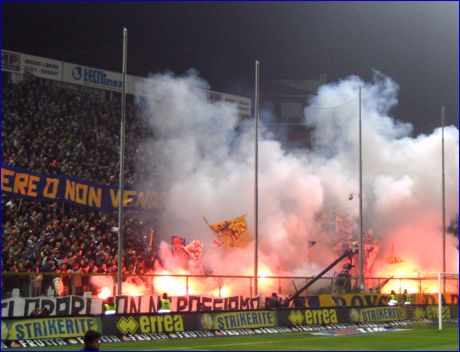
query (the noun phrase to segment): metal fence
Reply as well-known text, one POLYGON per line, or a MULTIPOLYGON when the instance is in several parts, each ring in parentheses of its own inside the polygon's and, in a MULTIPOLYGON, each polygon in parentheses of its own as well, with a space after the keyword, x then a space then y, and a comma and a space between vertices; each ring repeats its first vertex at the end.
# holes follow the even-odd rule
MULTIPOLYGON (((235 295, 254 296, 254 280, 253 276, 185 275, 168 275, 155 274, 151 275, 125 275, 122 287, 123 294, 132 295, 160 295, 165 292, 172 296, 195 295, 205 295, 217 297, 226 297, 235 295)), ((100 274, 68 273, 64 274, 50 273, 11 273, 3 272, 2 277, 2 298, 6 298, 16 295, 23 297, 76 295, 89 295, 96 296, 102 292, 110 294, 116 294, 117 285, 116 274, 100 274)), ((406 288, 409 293, 431 294, 439 292, 437 276, 433 275, 421 275, 411 278, 387 278, 381 277, 365 278, 366 293, 389 293, 391 289, 400 295, 406 288)), ((258 294, 262 296, 270 296, 274 291, 278 296, 285 297, 291 295, 310 281, 312 277, 267 276, 258 278, 258 294)), ((351 277, 348 289, 338 285, 337 277, 322 277, 313 283, 302 295, 331 294, 358 292, 358 277, 351 277)), ((459 286, 458 275, 445 277, 442 291, 447 293, 458 294, 459 286)))

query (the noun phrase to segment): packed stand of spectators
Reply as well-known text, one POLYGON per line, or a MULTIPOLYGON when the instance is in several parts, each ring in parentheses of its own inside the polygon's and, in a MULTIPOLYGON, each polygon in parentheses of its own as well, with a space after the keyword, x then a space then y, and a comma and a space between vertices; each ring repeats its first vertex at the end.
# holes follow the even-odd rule
MULTIPOLYGON (((120 104, 119 99, 102 100, 99 95, 73 91, 60 86, 55 82, 37 79, 4 86, 2 90, 2 158, 5 164, 21 167, 42 173, 55 174, 64 174, 99 183, 117 183, 119 171, 119 138, 120 104)), ((139 106, 130 102, 127 106, 125 165, 125 182, 133 184, 143 180, 136 174, 143 171, 134 167, 141 164, 138 160, 148 159, 148 150, 142 147, 142 142, 153 134, 147 126, 145 119, 138 118, 139 106)))
MULTIPOLYGON (((55 82, 37 79, 5 84, 2 90, 2 159, 4 164, 28 169, 43 174, 63 174, 102 184, 118 184, 120 100, 105 100, 95 93, 74 91, 55 82)), ((117 273, 118 251, 117 231, 112 228, 118 226, 117 214, 97 212, 81 207, 60 203, 50 203, 16 198, 2 194, 2 272, 30 273, 21 277, 2 275, 3 293, 10 288, 20 286, 21 293, 27 295, 27 287, 33 287, 33 295, 45 294, 52 285, 53 276, 59 275, 64 283, 66 294, 72 286, 78 295, 90 289, 88 273, 117 273)), ((145 241, 153 224, 140 220, 141 216, 135 213, 127 213, 125 218, 123 272, 133 274, 143 274, 153 269, 153 256, 145 241)), ((138 161, 147 157, 148 150, 142 147, 142 141, 153 136, 151 130, 147 128, 143 119, 135 118, 139 108, 131 103, 127 105, 125 182, 135 184, 145 176, 145 171, 137 169, 138 161)))

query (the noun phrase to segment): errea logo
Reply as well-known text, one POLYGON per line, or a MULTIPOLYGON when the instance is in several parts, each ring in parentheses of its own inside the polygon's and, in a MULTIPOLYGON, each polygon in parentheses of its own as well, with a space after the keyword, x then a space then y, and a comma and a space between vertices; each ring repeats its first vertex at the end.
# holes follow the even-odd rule
POLYGON ((288 319, 294 326, 301 325, 304 321, 304 315, 302 311, 291 311, 288 317, 288 319))
POLYGON ((127 317, 123 317, 118 321, 117 326, 120 332, 124 334, 130 333, 134 333, 136 332, 139 325, 137 321, 132 317, 126 318, 127 317))
POLYGON ((1 321, 1 333, 2 341, 8 339, 8 334, 9 328, 5 321, 1 321))

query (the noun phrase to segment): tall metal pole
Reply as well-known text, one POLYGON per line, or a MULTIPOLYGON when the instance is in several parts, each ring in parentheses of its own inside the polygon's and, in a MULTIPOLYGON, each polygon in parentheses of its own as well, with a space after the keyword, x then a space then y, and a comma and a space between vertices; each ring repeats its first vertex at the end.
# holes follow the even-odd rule
POLYGON ((118 215, 119 226, 118 237, 118 256, 117 287, 117 295, 122 295, 122 270, 123 242, 123 235, 124 195, 124 162, 125 140, 125 125, 126 103, 126 81, 127 59, 127 42, 128 38, 127 29, 123 27, 123 57, 122 80, 121 112, 120 135, 120 158, 119 162, 120 166, 119 179, 119 192, 118 215))
MULTIPOLYGON (((443 230, 442 245, 443 273, 447 272, 446 271, 446 236, 445 215, 445 169, 444 146, 444 136, 445 114, 445 110, 444 105, 441 109, 442 119, 442 224, 443 230)), ((444 275, 443 286, 443 291, 445 294, 445 277, 444 275)))
POLYGON ((258 148, 259 126, 259 63, 256 59, 255 64, 255 108, 254 112, 255 116, 255 176, 255 246, 254 269, 254 290, 256 297, 258 294, 258 148))
POLYGON ((363 220, 362 211, 363 207, 362 204, 363 200, 362 185, 362 140, 361 117, 361 87, 359 87, 359 210, 360 226, 359 249, 359 284, 360 292, 364 291, 364 285, 363 262, 363 220))

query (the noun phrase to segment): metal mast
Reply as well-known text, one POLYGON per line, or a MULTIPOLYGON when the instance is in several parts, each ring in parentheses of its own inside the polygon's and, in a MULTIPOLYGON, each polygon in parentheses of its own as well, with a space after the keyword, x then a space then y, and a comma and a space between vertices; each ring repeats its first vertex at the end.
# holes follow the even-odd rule
POLYGON ((125 125, 126 103, 126 80, 127 58, 127 29, 123 27, 123 57, 122 80, 121 112, 120 135, 120 157, 119 162, 120 166, 119 179, 119 190, 118 219, 119 223, 118 236, 118 260, 117 267, 118 265, 117 278, 117 295, 122 295, 122 267, 123 245, 123 230, 124 208, 124 163, 125 141, 125 125))

